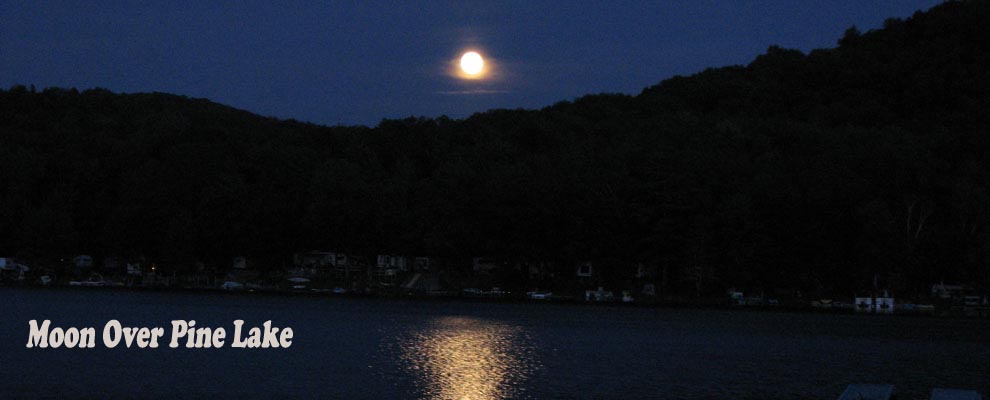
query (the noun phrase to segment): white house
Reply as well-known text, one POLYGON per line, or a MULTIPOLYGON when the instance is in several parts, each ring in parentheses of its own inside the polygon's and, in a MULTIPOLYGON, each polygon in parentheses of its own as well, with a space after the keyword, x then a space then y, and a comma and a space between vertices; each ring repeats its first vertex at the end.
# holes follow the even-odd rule
POLYGON ((888 314, 893 314, 895 307, 895 299, 885 291, 882 296, 856 297, 854 301, 856 312, 863 313, 888 314))
POLYGON ((378 255, 376 261, 376 266, 379 270, 408 271, 408 257, 389 255, 378 255))

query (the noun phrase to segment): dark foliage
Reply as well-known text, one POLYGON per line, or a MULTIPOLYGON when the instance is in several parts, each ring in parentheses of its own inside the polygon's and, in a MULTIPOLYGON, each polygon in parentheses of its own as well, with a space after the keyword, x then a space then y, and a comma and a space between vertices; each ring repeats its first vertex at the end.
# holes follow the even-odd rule
POLYGON ((950 2, 864 34, 850 28, 834 48, 803 53, 774 46, 747 66, 731 66, 667 80, 634 96, 606 94, 589 96, 538 110, 493 110, 462 120, 418 118, 382 121, 378 127, 327 127, 265 118, 199 99, 163 94, 115 94, 102 90, 12 88, 0 94, 0 254, 40 259, 56 254, 138 254, 179 264, 195 260, 225 260, 239 253, 275 259, 299 250, 319 249, 464 257, 481 254, 517 260, 610 260, 602 266, 613 276, 628 276, 635 261, 664 267, 678 286, 714 292, 733 286, 764 290, 795 289, 808 292, 847 293, 870 283, 875 274, 900 293, 920 293, 933 281, 966 281, 986 288, 990 283, 990 2, 950 2))

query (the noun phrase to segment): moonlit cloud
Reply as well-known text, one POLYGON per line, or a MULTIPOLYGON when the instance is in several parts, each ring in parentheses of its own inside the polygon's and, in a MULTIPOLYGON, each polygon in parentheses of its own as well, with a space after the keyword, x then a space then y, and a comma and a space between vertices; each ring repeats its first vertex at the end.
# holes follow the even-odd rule
POLYGON ((437 94, 452 95, 471 95, 494 94, 498 94, 511 93, 511 91, 505 90, 479 89, 474 89, 470 90, 441 91, 436 92, 437 94))

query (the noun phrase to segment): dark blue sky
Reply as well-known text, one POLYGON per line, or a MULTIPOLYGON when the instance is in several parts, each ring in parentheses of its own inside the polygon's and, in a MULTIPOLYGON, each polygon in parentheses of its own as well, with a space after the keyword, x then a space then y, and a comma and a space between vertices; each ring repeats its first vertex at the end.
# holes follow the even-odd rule
POLYGON ((118 92, 167 92, 205 98, 264 115, 328 124, 376 124, 383 118, 446 115, 459 118, 491 108, 537 108, 592 93, 617 92, 632 94, 671 76, 695 73, 707 67, 747 63, 773 44, 804 50, 833 46, 846 28, 855 25, 863 31, 881 26, 886 17, 905 17, 939 3, 933 0, 863 1, 647 1, 643 2, 538 0, 511 2, 478 1, 453 4, 417 2, 295 2, 243 1, 231 6, 207 1, 60 2, 0 1, 0 87, 18 84, 85 88, 102 87, 118 92), (467 48, 479 49, 493 65, 492 79, 466 82, 449 75, 447 68, 467 48))

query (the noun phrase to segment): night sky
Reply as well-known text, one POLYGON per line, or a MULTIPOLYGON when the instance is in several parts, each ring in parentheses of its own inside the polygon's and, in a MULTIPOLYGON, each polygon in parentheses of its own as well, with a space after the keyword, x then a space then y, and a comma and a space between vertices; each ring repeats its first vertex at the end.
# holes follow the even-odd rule
POLYGON ((591 93, 614 92, 633 94, 668 77, 731 64, 746 64, 772 44, 804 50, 834 46, 844 30, 855 24, 862 31, 880 27, 887 17, 903 18, 939 3, 933 0, 866 1, 776 1, 586 2, 528 0, 515 2, 460 2, 456 4, 415 2, 294 2, 275 6, 266 1, 247 1, 232 5, 201 1, 137 2, 83 2, 5 1, 0 4, 0 86, 26 85, 86 88, 101 87, 117 92, 165 92, 204 98, 264 115, 327 124, 376 124, 383 118, 444 115, 462 117, 492 108, 538 108, 591 93), (466 50, 479 50, 492 69, 485 79, 463 80, 451 75, 452 63, 466 50))

